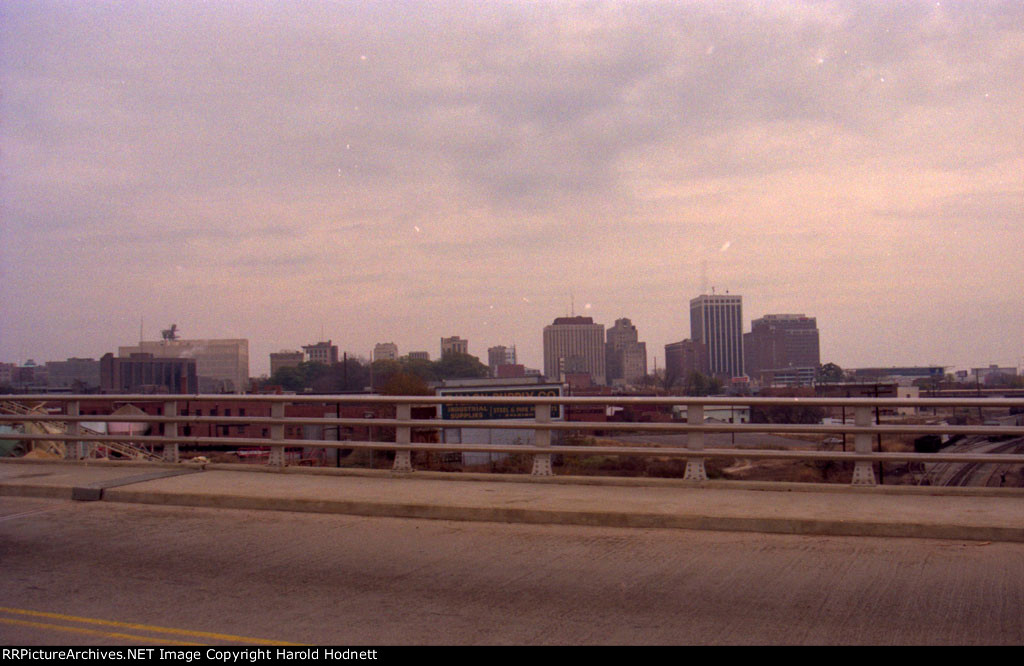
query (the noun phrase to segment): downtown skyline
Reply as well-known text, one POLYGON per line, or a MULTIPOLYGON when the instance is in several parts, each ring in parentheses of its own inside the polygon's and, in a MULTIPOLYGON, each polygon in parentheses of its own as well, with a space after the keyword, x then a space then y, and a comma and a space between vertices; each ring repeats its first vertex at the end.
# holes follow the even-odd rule
POLYGON ((481 359, 490 345, 515 345, 523 364, 542 368, 542 329, 571 310, 606 325, 628 316, 662 367, 664 345, 689 337, 689 300, 710 288, 743 296, 743 330, 763 314, 803 312, 818 319, 822 361, 849 367, 906 365, 1019 366, 1024 352, 1024 125, 1024 90, 1024 7, 1017 3, 492 3, 151 2, 126 5, 15 0, 0 10, 0 362, 94 357, 147 338, 176 321, 185 338, 249 338, 253 375, 267 370, 269 353, 331 337, 342 350, 368 357, 377 342, 394 341, 402 351, 434 348, 438 338, 459 335, 481 359))

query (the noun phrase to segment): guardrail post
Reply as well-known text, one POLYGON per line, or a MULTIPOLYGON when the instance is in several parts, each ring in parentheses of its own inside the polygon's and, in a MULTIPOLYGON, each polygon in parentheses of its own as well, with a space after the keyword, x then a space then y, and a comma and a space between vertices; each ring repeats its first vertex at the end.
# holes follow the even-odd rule
MULTIPOLYGON (((268 460, 268 464, 273 467, 283 468, 285 465, 285 448, 282 446, 272 446, 268 460)), ((285 416, 285 402, 275 402, 271 404, 271 417, 277 419, 283 419, 285 416)), ((271 440, 283 440, 285 428, 284 424, 272 424, 270 430, 271 440)))
MULTIPOLYGON (((163 446, 163 461, 175 463, 179 462, 179 443, 176 441, 172 442, 165 442, 163 446)), ((168 401, 164 403, 163 410, 163 415, 174 417, 178 415, 177 405, 177 401, 168 401)), ((178 424, 175 422, 169 422, 164 424, 164 437, 178 437, 178 424)))
MULTIPOLYGON (((684 480, 699 481, 707 480, 704 458, 688 458, 684 474, 684 480)), ((702 404, 688 404, 687 409, 687 423, 691 425, 699 425, 704 423, 704 410, 702 404)), ((687 449, 694 451, 704 451, 704 433, 689 431, 687 435, 687 449)))
MULTIPOLYGON (((553 476, 551 460, 551 454, 535 454, 533 457, 533 464, 532 475, 537 476, 553 476)), ((547 447, 551 446, 551 431, 546 429, 534 429, 534 446, 547 447)), ((549 423, 551 420, 551 405, 547 404, 537 404, 535 407, 535 419, 537 423, 549 423)))
MULTIPOLYGON (((86 442, 75 440, 68 440, 65 445, 65 458, 81 460, 87 458, 87 446, 86 442)), ((80 405, 79 401, 69 401, 65 407, 65 414, 68 416, 80 416, 80 405)), ((81 433, 80 422, 76 421, 68 421, 66 427, 66 433, 69 435, 77 435, 81 433)))
MULTIPOLYGON (((411 461, 411 451, 407 450, 396 450, 393 468, 394 472, 412 473, 413 469, 411 461)), ((407 444, 411 443, 411 428, 408 426, 397 426, 395 432, 396 432, 395 439, 396 444, 407 444)), ((396 419, 411 419, 411 404, 396 404, 396 419)))
MULTIPOLYGON (((856 461, 853 474, 852 485, 876 486, 872 464, 870 461, 856 461)), ((870 433, 855 433, 854 449, 856 453, 871 453, 871 442, 872 438, 870 433)), ((872 420, 871 408, 866 406, 856 406, 855 411, 855 425, 859 427, 871 426, 872 420)))

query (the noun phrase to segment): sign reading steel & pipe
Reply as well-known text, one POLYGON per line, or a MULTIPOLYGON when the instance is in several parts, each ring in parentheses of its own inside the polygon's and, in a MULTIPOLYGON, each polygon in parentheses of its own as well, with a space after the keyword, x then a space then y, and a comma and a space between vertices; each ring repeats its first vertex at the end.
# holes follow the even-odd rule
MULTIPOLYGON (((464 404, 442 404, 441 409, 441 418, 453 420, 497 420, 501 419, 534 420, 536 407, 532 404, 464 404)), ((561 385, 527 385, 504 388, 494 388, 490 387, 439 389, 438 394, 443 396, 498 397, 561 397, 561 385)), ((551 405, 551 419, 561 420, 561 405, 551 405)))

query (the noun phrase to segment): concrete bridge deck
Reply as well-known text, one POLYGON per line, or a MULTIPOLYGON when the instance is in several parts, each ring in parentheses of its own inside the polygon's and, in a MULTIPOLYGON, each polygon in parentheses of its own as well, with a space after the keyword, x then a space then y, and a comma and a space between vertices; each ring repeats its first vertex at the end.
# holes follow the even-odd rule
POLYGON ((667 479, 564 477, 539 478, 521 475, 484 475, 419 472, 402 475, 386 471, 296 467, 279 470, 256 466, 122 463, 68 463, 6 459, 0 466, 0 496, 31 497, 161 505, 514 523, 689 529, 810 535, 898 537, 1024 542, 1024 489, 958 489, 898 486, 866 488, 813 484, 722 482, 710 481, 699 484, 667 479))

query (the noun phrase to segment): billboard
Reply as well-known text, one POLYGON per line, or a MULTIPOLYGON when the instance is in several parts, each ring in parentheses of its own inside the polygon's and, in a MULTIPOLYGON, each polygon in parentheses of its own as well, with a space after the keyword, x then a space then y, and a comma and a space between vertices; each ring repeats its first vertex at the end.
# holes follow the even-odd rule
MULTIPOLYGON (((533 420, 535 417, 534 404, 474 404, 441 404, 441 418, 455 420, 533 420)), ((537 385, 498 387, 466 387, 438 389, 438 396, 479 397, 560 397, 562 393, 562 385, 537 385)), ((551 405, 551 419, 562 420, 562 405, 551 405)))

